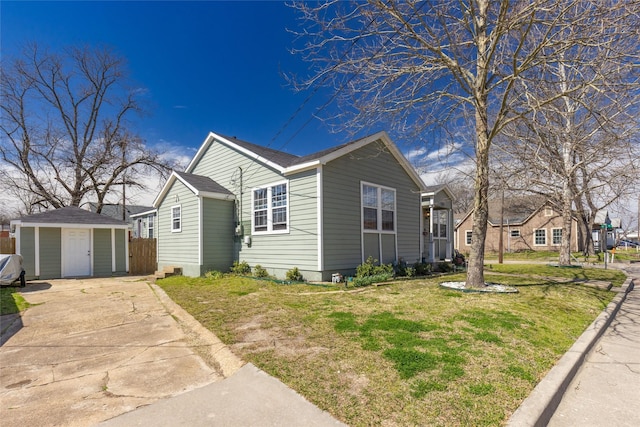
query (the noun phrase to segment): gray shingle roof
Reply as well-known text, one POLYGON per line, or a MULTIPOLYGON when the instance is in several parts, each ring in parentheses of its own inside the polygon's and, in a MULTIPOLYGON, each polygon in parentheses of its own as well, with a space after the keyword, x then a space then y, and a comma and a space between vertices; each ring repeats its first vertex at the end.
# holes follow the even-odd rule
POLYGON ((175 171, 176 174, 194 188, 199 191, 226 194, 233 195, 233 193, 221 185, 217 183, 209 177, 188 173, 175 171))
POLYGON ((300 157, 295 155, 251 143, 231 137, 220 135, 241 147, 251 151, 256 154, 272 162, 285 167, 295 164, 299 161, 300 157))
POLYGON ((127 225, 126 222, 104 215, 102 215, 76 207, 70 206, 40 213, 24 216, 17 218, 23 223, 43 223, 97 225, 127 225))
MULTIPOLYGON (((123 209, 121 204, 104 204, 101 211, 100 215, 105 215, 117 219, 122 219, 122 209, 123 209)), ((149 211, 155 209, 151 206, 135 205, 125 205, 126 222, 130 219, 130 215, 134 215, 140 213, 149 211)), ((96 212, 97 207, 97 203, 91 202, 89 205, 91 212, 96 212)))
POLYGON ((272 162, 283 167, 288 167, 304 163, 318 159, 342 148, 358 142, 359 140, 353 141, 304 156, 299 156, 287 153, 277 150, 240 140, 234 137, 229 137, 222 135, 220 135, 232 142, 246 149, 251 151, 272 162))

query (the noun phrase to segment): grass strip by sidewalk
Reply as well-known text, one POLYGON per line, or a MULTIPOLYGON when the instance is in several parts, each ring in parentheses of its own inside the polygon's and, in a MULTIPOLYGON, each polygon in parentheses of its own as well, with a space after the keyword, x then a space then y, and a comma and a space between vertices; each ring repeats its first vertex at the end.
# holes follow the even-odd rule
POLYGON ((4 287, 0 287, 0 315, 4 315, 17 313, 22 311, 29 307, 29 305, 23 297, 18 293, 22 289, 18 287, 4 287))
MULTIPOLYGON (((614 293, 575 284, 563 284, 535 277, 492 276, 488 270, 486 280, 519 286, 519 294, 489 294, 463 293, 438 287, 438 281, 465 280, 461 274, 444 278, 407 280, 380 287, 360 288, 355 291, 299 285, 286 286, 234 276, 217 279, 172 277, 158 283, 173 299, 213 332, 239 356, 278 378, 317 405, 351 426, 380 425, 501 425, 540 380, 611 300, 614 293)), ((583 269, 582 275, 600 280, 618 280, 614 270, 606 277, 592 269, 583 269)))

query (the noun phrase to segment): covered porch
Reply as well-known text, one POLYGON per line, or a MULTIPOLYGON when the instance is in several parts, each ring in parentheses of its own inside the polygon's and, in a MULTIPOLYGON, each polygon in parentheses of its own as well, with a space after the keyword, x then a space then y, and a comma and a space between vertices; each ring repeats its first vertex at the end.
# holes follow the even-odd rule
POLYGON ((427 187, 427 191, 421 194, 422 223, 422 261, 428 263, 433 263, 441 261, 448 261, 452 260, 454 252, 453 225, 453 198, 452 194, 446 185, 435 186, 427 187))

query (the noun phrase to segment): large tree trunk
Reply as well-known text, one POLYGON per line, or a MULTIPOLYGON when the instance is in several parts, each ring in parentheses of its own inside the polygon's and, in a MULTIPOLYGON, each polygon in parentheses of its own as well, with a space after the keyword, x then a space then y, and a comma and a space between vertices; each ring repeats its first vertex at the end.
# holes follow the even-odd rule
POLYGON ((563 266, 567 266, 571 265, 571 248, 572 226, 572 208, 573 196, 568 182, 565 182, 563 188, 563 209, 562 216, 563 220, 562 235, 559 258, 559 264, 563 266))
POLYGON ((474 95, 476 139, 476 169, 474 183, 475 193, 471 248, 469 264, 467 273, 466 286, 470 288, 479 288, 485 286, 483 266, 488 215, 489 163, 489 149, 490 145, 488 121, 488 98, 487 87, 488 63, 487 48, 488 44, 487 29, 487 14, 488 0, 478 1, 478 13, 475 19, 477 50, 476 75, 473 89, 474 95))

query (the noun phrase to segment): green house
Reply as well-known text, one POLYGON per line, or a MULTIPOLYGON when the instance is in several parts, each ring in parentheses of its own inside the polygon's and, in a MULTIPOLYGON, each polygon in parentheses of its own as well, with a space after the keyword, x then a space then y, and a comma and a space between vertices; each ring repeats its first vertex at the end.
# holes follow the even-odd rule
POLYGON ((330 280, 334 272, 352 276, 356 267, 370 256, 384 263, 404 261, 411 264, 424 258, 423 211, 421 195, 425 188, 420 177, 384 131, 352 142, 306 156, 298 156, 213 133, 209 134, 184 172, 173 172, 154 202, 157 213, 158 267, 180 267, 186 276, 199 276, 210 270, 228 271, 234 261, 245 261, 251 266, 260 265, 275 277, 284 277, 288 270, 297 267, 306 279, 313 281, 330 280))
POLYGON ((126 274, 129 269, 128 244, 128 223, 75 207, 65 207, 58 209, 21 217, 10 222, 16 239, 16 252, 22 256, 27 279, 51 279, 71 277, 109 276, 126 274))

